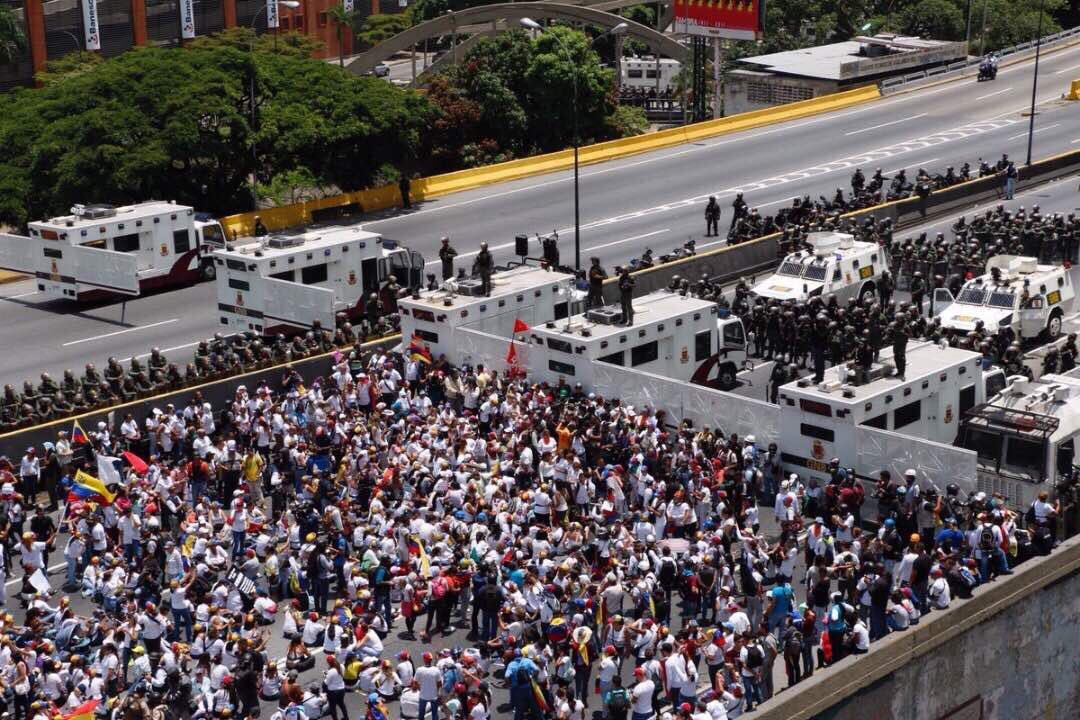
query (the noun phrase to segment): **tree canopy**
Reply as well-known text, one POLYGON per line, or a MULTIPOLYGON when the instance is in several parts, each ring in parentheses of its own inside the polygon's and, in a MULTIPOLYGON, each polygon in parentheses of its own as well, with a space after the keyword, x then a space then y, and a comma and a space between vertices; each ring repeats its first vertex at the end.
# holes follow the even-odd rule
POLYGON ((7 65, 15 62, 19 59, 22 49, 27 45, 22 25, 12 7, 8 5, 0 5, 0 65, 7 65))
POLYGON ((132 202, 151 198, 174 199, 212 212, 225 213, 251 206, 249 179, 254 169, 258 183, 273 186, 275 176, 291 173, 349 191, 397 177, 397 166, 415 153, 421 131, 430 118, 431 106, 419 93, 402 90, 375 78, 356 77, 330 64, 292 54, 241 50, 228 38, 197 43, 186 49, 140 48, 107 61, 58 73, 41 89, 19 89, 0 97, 0 220, 15 224, 63 210, 80 201, 132 202), (250 91, 253 73, 256 103, 253 123, 250 91))

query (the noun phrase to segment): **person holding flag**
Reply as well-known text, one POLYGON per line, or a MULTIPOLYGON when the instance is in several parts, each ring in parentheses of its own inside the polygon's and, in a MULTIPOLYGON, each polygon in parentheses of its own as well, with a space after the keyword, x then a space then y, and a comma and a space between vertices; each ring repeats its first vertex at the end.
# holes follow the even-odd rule
POLYGON ((505 673, 510 689, 510 700, 514 710, 513 720, 523 720, 527 717, 534 717, 538 720, 542 720, 544 711, 538 704, 534 684, 535 679, 539 673, 539 669, 535 663, 527 657, 523 656, 520 649, 513 649, 514 658, 506 666, 505 673))

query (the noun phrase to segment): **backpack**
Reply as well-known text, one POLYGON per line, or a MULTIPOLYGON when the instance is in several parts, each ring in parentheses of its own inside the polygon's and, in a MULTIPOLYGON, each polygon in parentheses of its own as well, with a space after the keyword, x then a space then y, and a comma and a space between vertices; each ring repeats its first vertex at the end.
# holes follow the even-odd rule
POLYGON ((619 688, 612 691, 608 703, 609 709, 620 712, 629 709, 630 704, 628 695, 625 688, 619 688))
POLYGON ((980 549, 984 551, 991 551, 995 546, 994 535, 990 527, 984 526, 980 533, 980 549))
POLYGON ((753 644, 748 649, 746 666, 750 669, 756 669, 762 667, 764 659, 764 656, 758 644, 753 644))
POLYGON ((662 559, 660 564, 659 579, 662 584, 666 586, 672 586, 675 580, 676 574, 676 563, 669 556, 662 559))
POLYGON ((531 685, 531 678, 525 666, 522 663, 517 669, 515 675, 515 682, 518 687, 527 687, 531 685))
POLYGON ((802 650, 803 636, 801 632, 793 626, 792 627, 787 635, 785 644, 787 652, 791 654, 797 653, 802 650))

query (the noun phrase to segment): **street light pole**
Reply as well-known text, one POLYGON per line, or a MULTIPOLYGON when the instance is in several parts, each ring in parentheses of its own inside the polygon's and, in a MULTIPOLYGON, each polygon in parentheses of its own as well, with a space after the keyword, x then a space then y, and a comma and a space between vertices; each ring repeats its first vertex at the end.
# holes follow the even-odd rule
MULTIPOLYGON (((268 9, 264 3, 254 15, 250 24, 253 35, 249 44, 249 53, 252 61, 249 86, 251 110, 252 155, 253 163, 251 178, 251 186, 253 210, 258 211, 257 178, 258 157, 257 144, 254 137, 257 124, 256 96, 255 91, 254 35, 257 22, 262 13, 268 9)), ((301 3, 297 0, 278 0, 277 4, 292 9, 298 8, 301 3)), ((274 48, 276 52, 276 42, 277 36, 275 27, 274 48)))
MULTIPOLYGON (((561 49, 571 66, 572 89, 572 124, 573 172, 574 220, 574 249, 575 269, 581 271, 580 216, 579 163, 579 153, 580 145, 577 71, 577 64, 569 50, 558 34, 551 34, 561 49)), ((590 42, 590 46, 601 38, 609 34, 616 35, 624 35, 628 28, 627 23, 619 23, 595 38, 590 42)), ((519 20, 519 24, 524 28, 542 33, 546 31, 541 25, 528 17, 524 17, 519 20)))
POLYGON ((1045 0, 1040 0, 1039 13, 1039 19, 1036 44, 1036 52, 1033 75, 1032 88, 1031 105, 1029 117, 1029 127, 1027 149, 1026 165, 1030 166, 1032 162, 1033 136, 1035 119, 1037 86, 1041 46, 1043 22, 1045 0))

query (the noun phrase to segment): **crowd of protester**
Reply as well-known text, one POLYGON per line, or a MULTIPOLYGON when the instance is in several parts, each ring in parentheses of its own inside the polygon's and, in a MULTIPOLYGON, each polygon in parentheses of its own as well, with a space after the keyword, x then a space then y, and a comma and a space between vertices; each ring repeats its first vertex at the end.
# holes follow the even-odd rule
POLYGON ((357 692, 366 718, 560 718, 723 720, 751 711, 781 689, 802 679, 962 599, 1032 555, 1051 552, 1057 506, 1043 496, 1019 516, 995 496, 963 501, 951 486, 939 496, 925 478, 880 476, 874 512, 864 509, 864 486, 835 459, 826 482, 783 472, 779 448, 705 426, 671 425, 662 408, 632 407, 574 386, 538 384, 483 368, 452 368, 442 359, 381 353, 342 355, 326 377, 306 378, 289 369, 279 382, 238 388, 227 407, 214 407, 198 398, 70 437, 0 462, 0 530, 4 576, 16 587, 0 624, 0 701, 16 720, 77 716, 89 706, 118 718, 351 718, 345 698, 357 692), (52 556, 63 560, 65 574, 40 584, 52 556), (466 646, 447 646, 457 627, 469 630, 466 646), (269 650, 283 635, 287 651, 269 650))

